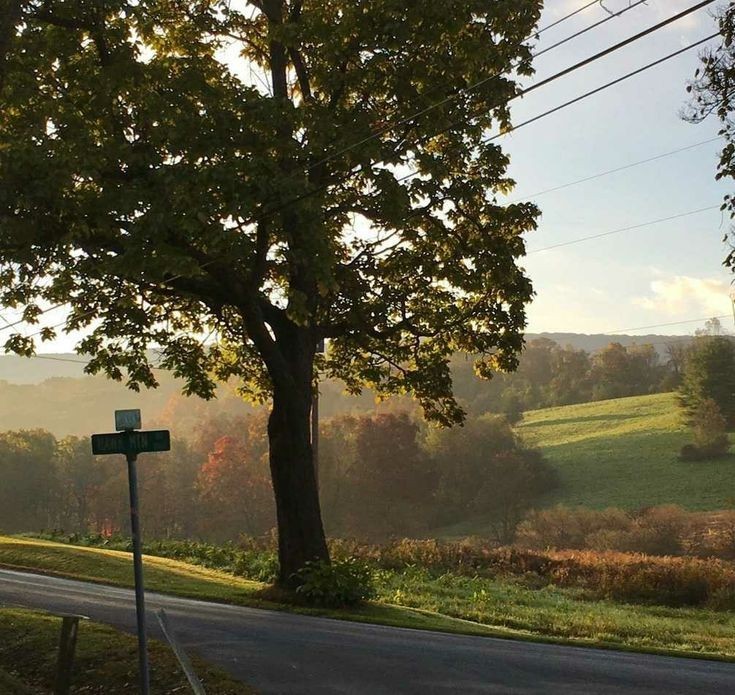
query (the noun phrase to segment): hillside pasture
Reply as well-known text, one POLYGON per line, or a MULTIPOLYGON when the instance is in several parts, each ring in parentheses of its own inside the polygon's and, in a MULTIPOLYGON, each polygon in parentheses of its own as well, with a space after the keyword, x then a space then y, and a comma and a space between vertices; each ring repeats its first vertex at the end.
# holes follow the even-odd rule
POLYGON ((722 509, 730 505, 735 497, 735 455, 698 463, 678 460, 680 447, 691 440, 673 393, 667 393, 558 407, 528 412, 518 429, 528 444, 540 448, 559 474, 560 486, 543 500, 543 507, 558 504, 596 508, 615 507, 632 510, 655 505, 676 504, 690 510, 705 511, 722 509))

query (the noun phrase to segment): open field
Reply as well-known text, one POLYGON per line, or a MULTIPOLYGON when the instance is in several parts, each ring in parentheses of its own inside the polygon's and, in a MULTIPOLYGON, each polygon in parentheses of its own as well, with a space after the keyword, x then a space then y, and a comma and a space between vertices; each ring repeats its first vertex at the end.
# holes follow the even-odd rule
POLYGON ((707 462, 682 462, 677 458, 680 447, 690 440, 676 404, 675 394, 658 394, 546 409, 528 412, 518 429, 528 443, 540 448, 559 472, 561 486, 547 497, 545 504, 583 505, 595 508, 618 507, 629 510, 661 504, 676 504, 691 510, 717 510, 726 507, 735 497, 735 456, 707 462))
MULTIPOLYGON (((9 695, 41 695, 52 692, 56 663, 56 656, 61 620, 46 613, 13 608, 1 608, 0 613, 0 631, 3 637, 0 647, 0 691, 9 695)), ((117 695, 135 690, 137 679, 137 642, 135 638, 103 625, 82 621, 79 630, 73 678, 73 691, 99 695, 117 695)), ((175 657, 167 645, 154 641, 149 644, 152 691, 161 694, 188 691, 188 684, 175 657)), ((198 675, 208 691, 224 695, 250 695, 253 690, 194 657, 193 662, 198 675)))
MULTIPOLYGON (((501 636, 515 639, 556 642, 693 656, 735 659, 735 613, 698 608, 681 608, 620 603, 608 600, 590 600, 581 590, 552 586, 534 587, 511 578, 472 577, 433 572, 419 567, 378 571, 377 576, 378 600, 361 608, 340 611, 312 609, 280 603, 266 585, 174 560, 145 556, 148 590, 252 606, 288 610, 381 624, 468 634, 501 636)), ((132 585, 132 568, 129 554, 93 548, 82 548, 45 541, 2 537, 0 541, 0 566, 30 569, 81 579, 124 586, 132 585)))

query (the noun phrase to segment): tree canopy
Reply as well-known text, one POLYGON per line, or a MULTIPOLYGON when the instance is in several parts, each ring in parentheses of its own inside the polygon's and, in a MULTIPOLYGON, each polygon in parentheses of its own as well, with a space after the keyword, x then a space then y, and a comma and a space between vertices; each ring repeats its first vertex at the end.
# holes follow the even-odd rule
MULTIPOLYGON (((513 186, 505 173, 508 160, 497 144, 480 142, 487 129, 508 126, 507 102, 518 90, 506 73, 531 71, 527 39, 540 12, 536 0, 412 2, 248 2, 237 10, 228 3, 110 2, 79 2, 27 2, 9 51, 0 125, 0 245, 4 304, 25 307, 25 318, 32 321, 46 303, 72 306, 65 329, 90 328, 79 348, 94 359, 89 367, 119 379, 126 370, 131 386, 156 383, 146 348, 154 344, 162 350, 161 364, 186 376, 190 391, 210 397, 216 377, 239 376, 252 396, 266 398, 273 379, 288 379, 277 338, 298 325, 333 340, 326 368, 356 389, 364 382, 388 391, 411 389, 430 414, 455 421, 446 357, 454 348, 485 354, 491 366, 513 367, 532 287, 514 261, 525 251, 521 234, 533 228, 536 211, 531 204, 500 206, 492 196, 513 186), (270 80, 266 91, 242 78, 246 64, 270 80), (421 118, 408 116, 443 99, 447 103, 421 118), (332 155, 382 129, 383 134, 337 156, 332 155), (196 336, 217 335, 217 346, 205 349, 196 336), (459 90, 490 76, 483 84, 462 94, 459 90), (400 182, 410 170, 420 175, 400 182)), ((34 349, 30 341, 15 335, 8 346, 22 352, 34 349)))
POLYGON ((694 415, 701 404, 710 399, 715 403, 729 428, 735 427, 735 342, 732 338, 724 336, 701 336, 695 340, 686 357, 682 383, 680 389, 680 402, 690 416, 694 415))
MULTIPOLYGON (((29 0, 21 4, 5 47, 0 117, 0 302, 23 310, 24 320, 44 322, 38 337, 51 340, 56 331, 40 317, 45 306, 70 306, 64 330, 88 330, 78 349, 91 358, 89 370, 126 380, 131 388, 157 385, 149 348, 159 350, 160 365, 185 378, 188 392, 211 398, 217 379, 239 378, 246 396, 274 403, 269 426, 270 460, 277 505, 283 582, 309 560, 327 557, 312 464, 309 421, 317 344, 330 338, 330 351, 317 365, 355 391, 367 384, 381 393, 412 392, 428 416, 448 425, 463 417, 453 396, 449 360, 456 350, 480 355, 480 372, 515 368, 532 287, 517 260, 525 254, 524 234, 534 228, 538 210, 530 203, 503 205, 497 196, 512 189, 506 154, 484 135, 510 126, 509 100, 519 93, 516 76, 531 74, 530 38, 539 17, 541 0, 325 0, 257 0, 201 2, 158 0, 29 0)), ((32 353, 36 336, 15 335, 5 345, 18 353, 32 353)))

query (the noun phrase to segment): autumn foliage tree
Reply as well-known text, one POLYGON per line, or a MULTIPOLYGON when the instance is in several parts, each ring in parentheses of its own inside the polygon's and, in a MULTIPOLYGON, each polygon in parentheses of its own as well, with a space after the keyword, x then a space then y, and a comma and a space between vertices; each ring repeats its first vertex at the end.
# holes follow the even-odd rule
POLYGON ((206 461, 199 472, 197 486, 201 508, 201 529, 208 537, 221 540, 231 539, 239 533, 255 536, 262 535, 275 526, 275 518, 267 457, 268 453, 265 420, 250 415, 244 429, 245 436, 224 435, 215 441, 206 461))
POLYGON ((10 533, 52 526, 55 519, 57 480, 55 461, 56 451, 56 440, 51 434, 42 430, 0 432, 0 471, 2 475, 2 483, 0 487, 0 529, 10 533))
MULTIPOLYGON (((146 0, 26 0, 4 16, 0 136, 0 300, 34 323, 46 306, 68 306, 64 329, 86 331, 78 351, 90 357, 89 370, 127 381, 131 388, 157 385, 149 348, 157 347, 161 365, 186 379, 187 391, 211 398, 217 379, 239 378, 246 396, 273 402, 267 436, 279 531, 280 582, 288 585, 307 560, 328 558, 310 446, 309 426, 316 348, 321 339, 330 339, 330 352, 318 366, 356 391, 366 384, 383 393, 412 392, 430 417, 448 424, 462 418, 453 394, 448 359, 457 350, 479 355, 481 373, 515 367, 532 286, 516 262, 525 252, 523 234, 534 228, 537 208, 527 203, 500 205, 495 196, 514 187, 507 175, 508 157, 484 135, 509 126, 508 101, 520 91, 514 76, 531 74, 530 37, 540 14, 541 0, 334 0, 306 3, 301 0, 245 0, 241 3, 146 0)), ((56 330, 47 320, 37 336, 12 335, 6 347, 24 355, 35 350, 35 339, 53 339, 56 330)))
POLYGON ((59 525, 82 534, 89 530, 94 501, 99 495, 99 491, 106 477, 104 465, 92 455, 88 439, 70 436, 63 439, 56 445, 56 456, 58 473, 56 477, 60 488, 58 493, 61 498, 57 505, 61 512, 59 516, 59 525))
POLYGON ((356 423, 354 457, 349 477, 352 489, 352 499, 348 517, 352 534, 363 535, 367 532, 375 537, 384 538, 396 535, 414 535, 418 530, 425 531, 432 504, 436 477, 430 460, 420 445, 418 424, 405 414, 387 414, 359 418, 356 423))
POLYGON ((438 478, 433 512, 436 525, 446 525, 480 518, 498 542, 506 544, 513 541, 517 525, 543 494, 553 489, 559 483, 556 474, 539 452, 526 447, 504 416, 487 414, 481 417, 469 418, 463 429, 443 430, 434 429, 428 433, 427 450, 436 469, 438 478))

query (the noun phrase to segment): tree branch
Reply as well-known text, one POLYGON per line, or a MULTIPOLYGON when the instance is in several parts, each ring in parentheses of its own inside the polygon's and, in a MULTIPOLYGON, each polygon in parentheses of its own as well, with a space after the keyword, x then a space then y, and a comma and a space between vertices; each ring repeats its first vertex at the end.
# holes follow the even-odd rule
POLYGON ((304 99, 307 101, 312 101, 313 99, 308 72, 302 57, 298 50, 293 47, 288 48, 289 56, 296 72, 300 90, 304 99))
POLYGON ((5 82, 5 65, 7 56, 15 31, 15 27, 21 15, 21 9, 23 0, 0 0, 0 90, 2 90, 5 82))

